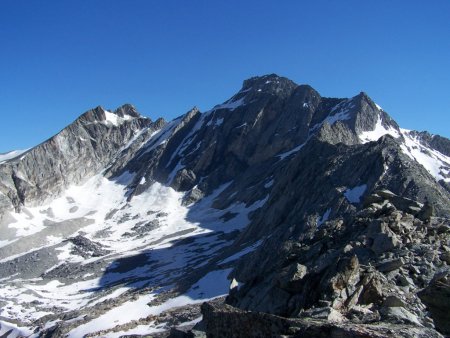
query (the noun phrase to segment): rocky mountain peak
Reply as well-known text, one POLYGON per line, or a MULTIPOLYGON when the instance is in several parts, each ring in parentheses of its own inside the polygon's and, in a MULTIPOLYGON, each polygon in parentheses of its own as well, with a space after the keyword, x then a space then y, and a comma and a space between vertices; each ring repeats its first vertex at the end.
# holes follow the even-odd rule
POLYGON ((185 115, 185 117, 190 118, 191 118, 199 113, 200 113, 199 107, 195 106, 189 110, 185 115))
POLYGON ((156 129, 160 129, 168 122, 163 118, 161 117, 156 120, 155 120, 154 124, 156 129))
POLYGON ((275 74, 270 74, 268 75, 252 77, 243 82, 242 90, 241 88, 240 92, 254 91, 252 92, 266 93, 280 95, 289 96, 292 92, 298 85, 294 82, 284 77, 279 76, 275 74))
POLYGON ((378 112, 383 111, 385 111, 377 104, 376 104, 374 100, 365 92, 360 92, 360 93, 352 98, 352 101, 358 104, 360 108, 364 108, 366 106, 370 107, 370 108, 375 115, 378 115, 378 112))
POLYGON ((127 103, 114 110, 114 112, 113 113, 123 118, 123 117, 128 116, 134 117, 137 118, 142 116, 140 114, 133 105, 127 103))
MULTIPOLYGON (((315 89, 306 84, 300 85, 284 77, 273 74, 253 77, 244 81, 242 89, 228 100, 212 109, 216 119, 225 119, 224 128, 226 128, 227 119, 233 121, 233 125, 239 126, 243 125, 264 126, 264 119, 270 129, 270 136, 284 135, 288 130, 291 134, 287 138, 292 140, 292 134, 296 135, 296 142, 305 141, 314 134, 320 134, 322 139, 332 143, 343 142, 347 144, 352 144, 374 140, 385 134, 390 134, 395 137, 400 137, 400 129, 393 119, 364 92, 350 98, 339 99, 322 97, 315 89), (231 117, 230 112, 238 111, 238 116, 231 117)), ((247 132, 261 131, 264 129, 259 128, 247 128, 247 132)), ((285 136, 280 138, 286 140, 285 136)))
POLYGON ((105 110, 102 106, 98 106, 94 108, 87 111, 80 116, 77 120, 78 121, 86 123, 105 120, 105 110))
POLYGON ((116 126, 121 124, 125 121, 134 119, 139 118, 144 119, 148 119, 140 114, 133 105, 129 104, 125 104, 114 110, 108 110, 101 106, 98 106, 94 108, 89 110, 83 114, 76 120, 83 124, 96 123, 102 123, 106 125, 114 125, 116 126))
MULTIPOLYGON (((117 155, 118 151, 138 134, 146 130, 153 131, 157 126, 152 124, 151 120, 141 116, 132 105, 124 105, 112 113, 101 106, 96 107, 86 112, 54 136, 23 154, 0 166, 0 207, 13 207, 17 210, 21 210, 22 206, 39 204, 58 195, 71 184, 77 184, 84 181, 101 169, 117 155)), ((160 120, 158 125, 163 123, 160 120)))

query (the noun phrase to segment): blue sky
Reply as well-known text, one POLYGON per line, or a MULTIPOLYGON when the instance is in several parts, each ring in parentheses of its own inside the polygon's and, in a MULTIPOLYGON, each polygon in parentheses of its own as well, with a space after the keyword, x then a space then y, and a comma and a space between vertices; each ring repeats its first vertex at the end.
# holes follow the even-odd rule
POLYGON ((31 147, 52 136, 86 110, 99 105, 112 109, 124 103, 133 103, 142 114, 154 118, 161 116, 170 119, 185 112, 195 105, 204 110, 224 101, 240 88, 243 80, 251 76, 275 73, 288 77, 298 83, 309 83, 324 96, 347 97, 365 91, 404 128, 424 130, 450 137, 450 1, 387 0, 367 1, 356 0, 280 1, 188 1, 114 0, 44 1, 2 0, 0 4, 0 152, 31 147))

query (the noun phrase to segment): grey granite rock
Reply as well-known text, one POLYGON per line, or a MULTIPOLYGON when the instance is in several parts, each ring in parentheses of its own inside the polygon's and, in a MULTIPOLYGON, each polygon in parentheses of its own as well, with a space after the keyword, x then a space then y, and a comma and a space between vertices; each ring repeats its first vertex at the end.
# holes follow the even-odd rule
POLYGON ((119 151, 135 136, 145 129, 152 129, 156 127, 150 120, 141 116, 130 106, 126 105, 113 112, 109 112, 100 107, 87 111, 71 124, 56 135, 18 157, 0 165, 0 204, 18 210, 25 205, 39 205, 47 200, 55 198, 69 185, 81 183, 101 170, 118 155, 119 151))
POLYGON ((436 328, 446 335, 450 335, 450 313, 449 309, 450 305, 450 273, 447 269, 447 271, 437 273, 427 287, 419 293, 419 296, 429 309, 435 322, 436 328))
POLYGON ((208 337, 272 337, 276 336, 291 337, 336 337, 353 338, 358 337, 362 338, 371 337, 377 338, 386 337, 409 337, 435 338, 444 337, 432 329, 412 325, 383 323, 378 325, 366 324, 341 323, 331 322, 325 319, 315 318, 285 318, 273 315, 262 313, 243 311, 228 305, 210 304, 206 303, 202 305, 202 311, 205 324, 205 330, 208 337))

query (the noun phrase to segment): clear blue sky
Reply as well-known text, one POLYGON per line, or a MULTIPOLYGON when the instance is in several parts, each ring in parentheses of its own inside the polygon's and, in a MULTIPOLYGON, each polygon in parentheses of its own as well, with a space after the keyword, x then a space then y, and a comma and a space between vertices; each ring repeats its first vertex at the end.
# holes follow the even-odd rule
POLYGON ((250 76, 277 73, 300 83, 309 83, 324 96, 347 97, 365 91, 405 128, 424 130, 450 137, 450 0, 363 1, 359 0, 277 1, 118 0, 98 1, 84 0, 72 1, 66 0, 50 1, 0 0, 0 152, 30 147, 52 136, 86 110, 99 105, 112 109, 124 103, 133 103, 142 114, 154 118, 161 116, 170 119, 183 113, 196 104, 202 111, 224 101, 240 88, 242 81, 250 76))

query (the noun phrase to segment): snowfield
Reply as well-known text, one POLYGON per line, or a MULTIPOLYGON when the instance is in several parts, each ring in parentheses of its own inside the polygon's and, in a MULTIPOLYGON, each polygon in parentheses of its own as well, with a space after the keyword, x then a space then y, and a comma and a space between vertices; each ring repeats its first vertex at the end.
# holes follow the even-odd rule
POLYGON ((411 135, 411 130, 401 129, 401 132, 406 142, 401 147, 403 152, 411 158, 419 163, 438 181, 443 180, 446 182, 450 182, 450 157, 444 155, 438 151, 425 146, 415 137, 411 135))
POLYGON ((19 213, 10 214, 8 223, 2 225, 15 235, 0 239, 0 281, 2 290, 0 316, 7 319, 0 321, 0 332, 12 330, 8 337, 25 336, 35 337, 34 331, 38 326, 49 328, 61 321, 64 313, 73 318, 72 329, 68 333, 68 337, 78 337, 100 331, 102 337, 116 337, 117 333, 114 327, 126 327, 124 334, 135 332, 158 332, 168 328, 163 324, 154 324, 150 321, 144 325, 136 320, 157 316, 171 308, 198 303, 227 294, 230 282, 227 278, 230 268, 227 263, 254 250, 259 243, 230 257, 221 255, 223 250, 231 245, 233 237, 227 238, 224 234, 239 230, 249 224, 248 214, 262 206, 267 198, 247 206, 243 203, 236 203, 223 210, 213 208, 212 203, 231 183, 224 184, 210 195, 190 206, 182 205, 183 194, 157 182, 148 187, 143 193, 127 200, 127 187, 135 175, 127 172, 111 181, 99 173, 80 186, 71 186, 64 194, 47 205, 24 209, 19 213), (95 244, 82 247, 74 240, 66 240, 80 236, 95 244), (158 302, 158 297, 172 292, 173 296, 158 302), (185 285, 184 277, 192 273, 190 285, 185 285), (232 210, 236 215, 230 219, 223 216, 232 210), (7 271, 7 266, 17 266, 14 271, 7 271), (216 258, 217 263, 212 267, 208 264, 216 258), (96 314, 95 319, 90 319, 91 312, 96 314), (100 249, 101 254, 91 254, 100 249), (10 324, 16 321, 21 325, 10 324))
POLYGON ((381 137, 388 134, 396 138, 400 137, 400 133, 395 129, 391 127, 386 127, 382 124, 382 120, 380 115, 379 114, 376 125, 374 130, 370 131, 365 131, 359 134, 359 137, 363 144, 364 143, 377 140, 381 137))

